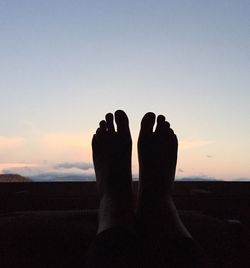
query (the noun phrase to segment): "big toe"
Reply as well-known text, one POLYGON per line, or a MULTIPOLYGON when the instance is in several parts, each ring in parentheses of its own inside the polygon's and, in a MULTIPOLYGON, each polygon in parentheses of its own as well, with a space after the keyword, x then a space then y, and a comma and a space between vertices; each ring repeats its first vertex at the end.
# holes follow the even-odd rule
POLYGON ((127 116, 125 112, 121 110, 117 110, 115 113, 115 120, 117 127, 117 133, 120 134, 128 134, 130 133, 129 128, 129 121, 127 116))
POLYGON ((154 113, 150 112, 146 113, 142 119, 141 124, 140 136, 142 135, 149 134, 153 132, 153 128, 155 123, 155 117, 156 117, 154 113))

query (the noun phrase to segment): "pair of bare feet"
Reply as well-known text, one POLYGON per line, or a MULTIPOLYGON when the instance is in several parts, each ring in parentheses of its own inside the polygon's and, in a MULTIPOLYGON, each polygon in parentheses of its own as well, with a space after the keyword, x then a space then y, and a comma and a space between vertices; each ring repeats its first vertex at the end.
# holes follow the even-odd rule
POLYGON ((129 121, 125 112, 118 110, 114 115, 110 113, 105 116, 105 120, 101 121, 97 130, 92 139, 93 159, 100 199, 98 233, 111 228, 120 227, 128 229, 134 229, 135 224, 135 220, 144 226, 146 230, 155 230, 177 236, 190 236, 180 219, 172 199, 172 190, 174 181, 177 156, 178 143, 177 138, 170 126, 163 115, 157 116, 157 123, 154 132, 153 130, 156 118, 155 114, 150 112, 145 114, 141 122, 141 128, 138 141, 139 179, 139 186, 137 207, 135 212, 133 206, 132 181, 131 164, 132 142, 129 126, 129 121), (117 128, 115 131, 114 118, 117 128))

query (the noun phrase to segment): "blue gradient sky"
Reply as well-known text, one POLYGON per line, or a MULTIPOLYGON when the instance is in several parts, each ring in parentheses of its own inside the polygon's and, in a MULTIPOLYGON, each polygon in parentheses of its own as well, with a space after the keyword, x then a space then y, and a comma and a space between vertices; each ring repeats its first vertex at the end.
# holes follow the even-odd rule
MULTIPOLYGON (((121 108, 128 112, 135 145, 141 117, 148 111, 165 114, 178 135, 180 142, 178 176, 205 176, 228 179, 239 178, 250 178, 250 80, 249 76, 250 64, 250 2, 242 0, 236 1, 129 1, 63 1, 25 1, 0 1, 0 91, 1 95, 0 116, 1 129, 0 138, 0 171, 7 167, 24 166, 47 166, 59 162, 91 162, 90 140, 93 132, 105 113, 121 108)), ((136 156, 134 151, 133 173, 137 172, 136 156)))

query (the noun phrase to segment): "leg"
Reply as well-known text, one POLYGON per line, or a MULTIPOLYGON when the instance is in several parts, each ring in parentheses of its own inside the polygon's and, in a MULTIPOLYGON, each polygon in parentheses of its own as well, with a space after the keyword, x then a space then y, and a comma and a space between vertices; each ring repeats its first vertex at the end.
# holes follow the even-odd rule
POLYGON ((96 175, 98 190, 100 196, 99 219, 98 233, 113 227, 133 228, 134 215, 133 214, 133 204, 132 189, 131 185, 132 181, 131 168, 131 158, 132 144, 127 115, 122 111, 116 111, 115 115, 115 119, 117 126, 117 131, 115 131, 113 121, 113 114, 106 114, 106 121, 104 120, 100 122, 100 126, 93 137, 92 143, 93 151, 93 158, 96 175))
POLYGON ((175 175, 175 171, 177 159, 177 154, 178 142, 176 136, 171 128, 169 123, 165 121, 165 117, 161 115, 157 117, 157 124, 155 132, 152 131, 155 123, 155 114, 151 113, 147 113, 142 120, 140 133, 138 143, 139 171, 139 188, 137 213, 139 221, 143 221, 145 227, 152 231, 152 229, 158 232, 163 232, 172 237, 191 237, 191 236, 181 221, 174 204, 172 197, 172 191, 175 175))
POLYGON ((164 116, 160 115, 157 119, 157 126, 153 133, 153 129, 155 122, 155 114, 151 113, 147 113, 142 120, 138 143, 139 171, 139 187, 137 212, 138 222, 138 229, 141 233, 143 238, 145 238, 145 252, 149 251, 153 253, 153 259, 151 257, 152 267, 174 267, 203 267, 203 261, 202 254, 199 248, 192 239, 190 234, 182 222, 173 201, 172 192, 174 182, 177 157, 178 141, 176 136, 164 116))
POLYGON ((92 143, 93 153, 93 158, 96 175, 98 190, 100 196, 99 217, 99 222, 97 236, 90 250, 87 267, 134 267, 136 246, 136 237, 134 233, 134 219, 132 191, 131 158, 132 144, 127 115, 122 111, 115 111, 115 119, 117 126, 117 131, 115 131, 112 114, 106 114, 106 120, 100 121, 100 126, 93 137, 92 143))
POLYGON ((85 267, 90 268, 118 268, 134 268, 141 267, 140 264, 141 263, 140 258, 141 254, 140 252, 139 242, 135 234, 128 230, 120 228, 112 228, 104 231, 98 234, 92 244, 87 255, 85 267))

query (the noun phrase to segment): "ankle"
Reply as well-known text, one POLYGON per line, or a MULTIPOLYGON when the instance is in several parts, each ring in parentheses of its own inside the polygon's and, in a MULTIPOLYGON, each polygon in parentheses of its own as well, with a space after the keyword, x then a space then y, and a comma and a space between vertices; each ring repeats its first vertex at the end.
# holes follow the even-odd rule
POLYGON ((105 230, 112 228, 120 228, 132 230, 134 227, 135 217, 133 209, 128 203, 120 203, 115 201, 111 198, 106 196, 101 199, 100 203, 98 216, 99 218, 99 222, 98 233, 105 230))

